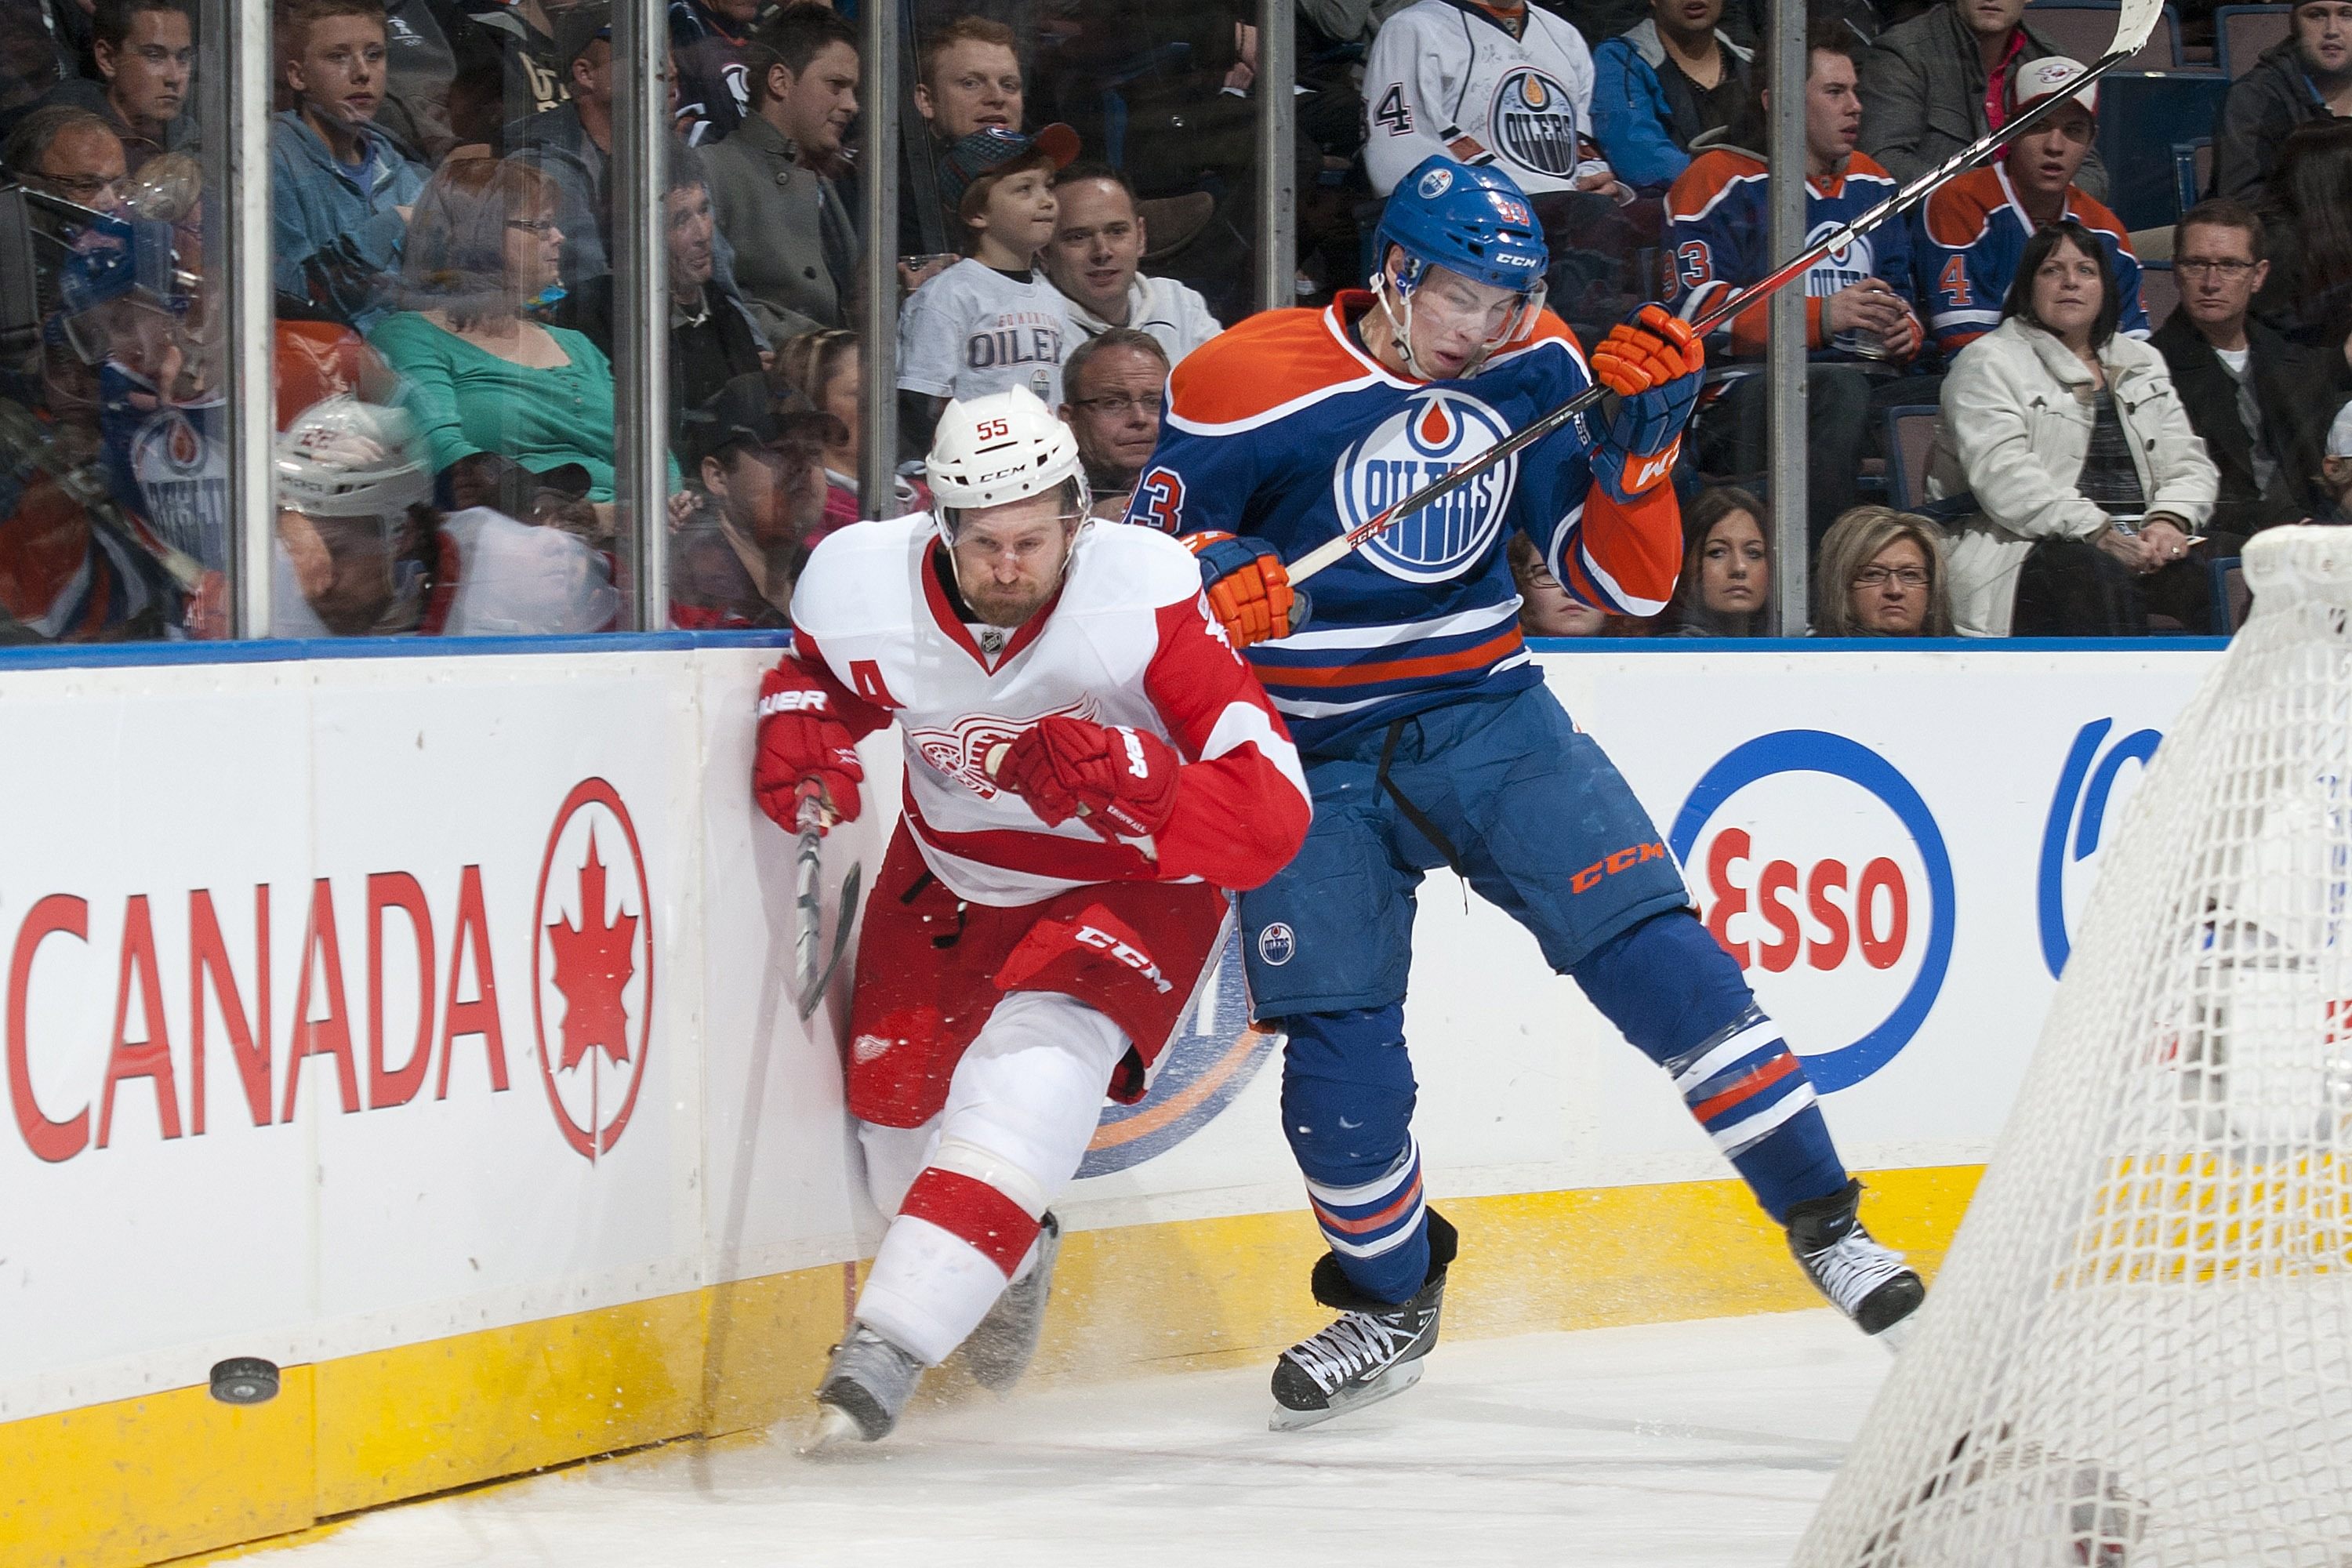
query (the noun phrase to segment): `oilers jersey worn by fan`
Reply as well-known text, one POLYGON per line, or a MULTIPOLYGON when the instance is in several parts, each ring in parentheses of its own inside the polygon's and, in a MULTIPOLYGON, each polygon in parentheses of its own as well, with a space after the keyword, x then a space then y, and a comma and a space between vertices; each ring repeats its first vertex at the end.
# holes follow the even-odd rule
MULTIPOLYGON (((1176 366, 1162 437, 1131 500, 1128 521, 1181 535, 1218 529, 1265 539, 1290 561, 1369 518, 1582 391, 1591 381, 1575 336, 1557 317, 1539 310, 1471 376, 1423 382, 1389 373, 1364 349, 1358 326, 1374 296, 1350 289, 1325 309, 1265 311, 1212 340, 1176 366)), ((1313 620, 1304 631, 1247 650, 1257 673, 1304 751, 1467 695, 1501 695, 1539 683, 1517 625, 1518 599, 1506 556, 1509 531, 1525 532, 1559 582, 1585 602, 1637 617, 1657 614, 1670 596, 1679 563, 1679 516, 1671 486, 1659 484, 1621 502, 1593 479, 1590 435, 1580 420, 1389 529, 1312 580, 1313 620)))
POLYGON ((1468 0, 1420 0, 1382 23, 1366 58, 1363 97, 1366 112, 1365 169, 1375 190, 1385 195, 1429 156, 1436 153, 1470 165, 1492 164, 1509 174, 1522 193, 1573 190, 1578 176, 1608 171, 1591 142, 1594 64, 1581 35, 1559 16, 1530 5, 1518 11, 1517 36, 1496 13, 1468 0))
MULTIPOLYGON (((2039 225, 2023 211, 2003 163, 1965 173, 1937 190, 1919 212, 1916 258, 1918 298, 1927 305, 1929 337, 1947 357, 1999 325, 2005 298, 2025 245, 2039 225)), ((2116 280, 2120 306, 2117 330, 2125 335, 2146 339, 2151 331, 2140 293, 2141 266, 2131 251, 2121 219, 2077 187, 2067 188, 2064 216, 2094 231, 2105 250, 2116 280)))

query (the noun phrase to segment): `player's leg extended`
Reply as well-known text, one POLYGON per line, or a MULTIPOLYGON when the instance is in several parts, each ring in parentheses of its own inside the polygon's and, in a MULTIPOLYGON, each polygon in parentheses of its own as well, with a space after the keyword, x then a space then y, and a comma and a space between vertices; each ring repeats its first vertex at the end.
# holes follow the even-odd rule
POLYGON ((1410 1131, 1416 1089, 1402 1032, 1402 1003, 1409 965, 1412 892, 1421 872, 1397 856, 1382 820, 1370 759, 1318 760, 1309 770, 1317 818, 1299 857, 1267 886, 1243 896, 1242 914, 1254 1008, 1260 1021, 1278 1021, 1286 1033, 1282 1100, 1285 1131, 1306 1179, 1311 1205, 1329 1247, 1310 1276, 1316 1300, 1344 1314, 1328 1329, 1285 1352, 1274 1375, 1277 1428, 1308 1424, 1410 1387, 1435 1338, 1444 1271, 1454 1254, 1453 1229, 1424 1203, 1419 1152, 1410 1131))
POLYGON ((819 1400, 845 1413, 868 1440, 888 1432, 923 1367, 941 1362, 979 1325, 1037 1242, 1050 1202, 1075 1174, 1097 1124, 1106 1086, 1128 1047, 1127 1036, 1103 1014, 1068 995, 1039 991, 1004 996, 955 1068, 933 1149, 911 1182, 882 1243, 855 1309, 856 1322, 819 1389, 819 1400))
MULTIPOLYGON (((1523 691, 1475 731, 1436 736, 1428 749, 1462 793, 1456 809, 1476 830, 1463 850, 1474 886, 1530 929, 1556 970, 1570 975, 1624 1037, 1669 1072, 1693 1114, 1744 1178, 1767 1213, 1790 1230, 1792 1248, 1817 1286, 1869 1332, 1878 1332, 1909 1313, 1924 1294, 1915 1273, 1870 1239, 1853 1217, 1860 1192, 1841 1163, 1801 1064, 1756 1003, 1739 970, 1691 912, 1687 891, 1653 823, 1596 742, 1576 730, 1546 689, 1523 691)), ((1408 786, 1426 777, 1426 770, 1404 775, 1408 786)))

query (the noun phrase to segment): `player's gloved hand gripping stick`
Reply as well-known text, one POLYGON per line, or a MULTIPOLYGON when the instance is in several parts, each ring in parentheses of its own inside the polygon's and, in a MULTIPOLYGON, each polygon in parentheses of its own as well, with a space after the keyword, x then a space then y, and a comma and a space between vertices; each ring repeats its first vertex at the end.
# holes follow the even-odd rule
MULTIPOLYGON (((2106 51, 2063 94, 2043 99, 1838 229, 1811 245, 1756 284, 1706 311, 1689 325, 1698 340, 1809 270, 1817 261, 1927 199, 1940 185, 2039 125, 2081 90, 2135 54, 2147 39, 2162 14, 2162 0, 2124 0, 2117 11, 2116 34, 2106 51)), ((1307 580, 1381 533, 1399 518, 1409 516, 1540 441, 1596 405, 1611 389, 1604 379, 1493 447, 1288 564, 1287 578, 1293 585, 1307 580)), ((1596 372, 1601 369, 1602 353, 1594 355, 1596 372)))

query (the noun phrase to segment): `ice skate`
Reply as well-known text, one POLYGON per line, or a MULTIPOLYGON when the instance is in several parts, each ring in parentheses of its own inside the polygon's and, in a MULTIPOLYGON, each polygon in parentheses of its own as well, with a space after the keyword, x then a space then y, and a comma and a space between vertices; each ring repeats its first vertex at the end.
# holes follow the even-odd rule
POLYGON ((1787 1226, 1792 1252, 1811 1279, 1828 1300, 1867 1334, 1876 1337, 1891 1351, 1900 1350, 1914 1325, 1910 1319, 1926 1297, 1923 1282, 1900 1254, 1875 1242, 1856 1217, 1862 1186, 1855 1179, 1837 1193, 1794 1205, 1787 1226))
POLYGON ((1010 1283, 962 1347, 972 1376, 982 1387, 1000 1393, 1009 1391, 1022 1378, 1038 1346, 1061 1235, 1057 1218, 1049 1211, 1041 1216, 1035 1264, 1024 1278, 1010 1283))
POLYGON ((1317 1261, 1311 1285, 1318 1301, 1344 1309, 1342 1316, 1328 1327, 1286 1351, 1277 1362, 1271 1386, 1277 1405, 1269 1426, 1276 1431, 1297 1430, 1391 1397, 1415 1385, 1424 1371, 1422 1363, 1437 1341, 1446 1269, 1455 1255, 1455 1232, 1441 1215, 1430 1211, 1431 1267, 1422 1289, 1404 1303, 1388 1304, 1365 1298, 1351 1285, 1330 1254, 1317 1261))
POLYGON ((803 1452, 814 1454, 853 1442, 873 1443, 890 1433, 924 1369, 920 1361, 862 1323, 854 1324, 848 1336, 834 1349, 826 1372, 814 1393, 821 1408, 817 1425, 803 1452))

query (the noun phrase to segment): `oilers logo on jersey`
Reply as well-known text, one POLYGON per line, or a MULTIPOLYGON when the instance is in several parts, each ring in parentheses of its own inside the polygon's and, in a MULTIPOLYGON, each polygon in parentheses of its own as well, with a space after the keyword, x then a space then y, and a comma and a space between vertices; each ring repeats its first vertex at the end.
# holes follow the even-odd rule
MULTIPOLYGON (((1859 237, 1843 248, 1828 252, 1807 271, 1804 293, 1811 297, 1826 298, 1875 275, 1875 254, 1868 236, 1859 237)), ((1803 244, 1809 248, 1835 232, 1843 225, 1839 219, 1828 219, 1812 224, 1803 244)))
MULTIPOLYGON (((1334 499, 1339 517, 1349 528, 1359 525, 1465 461, 1477 457, 1509 436, 1511 427, 1497 411, 1457 386, 1434 385, 1420 389, 1346 449, 1334 472, 1334 499)), ((1363 556, 1389 575, 1409 582, 1433 583, 1451 579, 1487 552, 1501 527, 1512 500, 1517 463, 1509 459, 1416 512, 1397 520, 1365 545, 1363 556)))
POLYGON ((1487 143, 1508 161, 1539 174, 1563 178, 1571 177, 1579 162, 1579 131, 1573 100, 1564 85, 1538 68, 1522 66, 1507 73, 1492 99, 1487 143))

